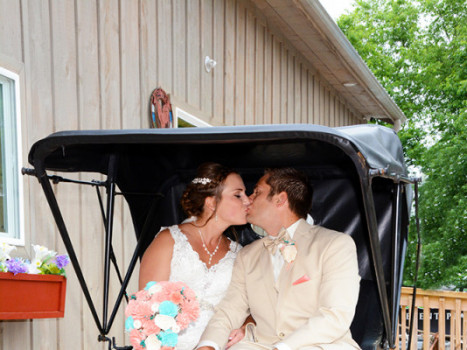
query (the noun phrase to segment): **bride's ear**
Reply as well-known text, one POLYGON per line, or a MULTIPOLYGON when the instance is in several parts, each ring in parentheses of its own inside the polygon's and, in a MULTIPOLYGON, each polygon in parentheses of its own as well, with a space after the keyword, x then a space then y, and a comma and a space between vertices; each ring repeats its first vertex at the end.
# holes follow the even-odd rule
POLYGON ((214 211, 215 211, 216 207, 216 200, 214 196, 210 196, 205 198, 204 207, 205 210, 214 211))

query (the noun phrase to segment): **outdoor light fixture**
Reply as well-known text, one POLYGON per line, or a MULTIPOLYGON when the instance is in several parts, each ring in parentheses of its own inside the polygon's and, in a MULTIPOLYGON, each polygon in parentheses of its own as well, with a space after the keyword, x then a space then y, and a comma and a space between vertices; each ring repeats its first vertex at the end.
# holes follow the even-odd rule
POLYGON ((217 62, 209 57, 210 56, 206 56, 205 59, 205 68, 208 73, 216 66, 217 62))

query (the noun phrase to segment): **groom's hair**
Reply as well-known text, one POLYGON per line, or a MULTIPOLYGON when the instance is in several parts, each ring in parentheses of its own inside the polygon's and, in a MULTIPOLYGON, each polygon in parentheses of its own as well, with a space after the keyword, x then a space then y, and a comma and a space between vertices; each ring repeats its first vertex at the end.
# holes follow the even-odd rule
POLYGON ((274 195, 283 192, 287 194, 290 209, 300 218, 306 218, 311 208, 313 190, 309 183, 306 174, 294 168, 274 168, 274 169, 265 169, 266 182, 271 188, 268 198, 270 198, 274 195))

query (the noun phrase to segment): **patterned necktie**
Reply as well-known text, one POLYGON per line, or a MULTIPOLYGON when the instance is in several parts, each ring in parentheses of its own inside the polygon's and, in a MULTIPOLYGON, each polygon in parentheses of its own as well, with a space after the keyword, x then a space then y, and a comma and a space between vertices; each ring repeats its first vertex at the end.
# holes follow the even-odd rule
POLYGON ((291 241, 291 238, 289 234, 285 228, 282 228, 277 237, 277 238, 266 237, 263 241, 264 245, 272 255, 275 255, 277 251, 279 244, 284 243, 284 241, 291 241))

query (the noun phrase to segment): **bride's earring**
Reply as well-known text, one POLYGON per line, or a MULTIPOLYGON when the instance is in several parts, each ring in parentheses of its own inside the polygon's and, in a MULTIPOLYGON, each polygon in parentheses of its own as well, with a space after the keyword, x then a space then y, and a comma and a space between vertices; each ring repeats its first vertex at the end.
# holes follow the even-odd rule
POLYGON ((218 222, 218 217, 216 212, 215 217, 215 222, 218 222))

